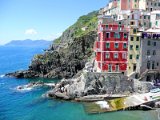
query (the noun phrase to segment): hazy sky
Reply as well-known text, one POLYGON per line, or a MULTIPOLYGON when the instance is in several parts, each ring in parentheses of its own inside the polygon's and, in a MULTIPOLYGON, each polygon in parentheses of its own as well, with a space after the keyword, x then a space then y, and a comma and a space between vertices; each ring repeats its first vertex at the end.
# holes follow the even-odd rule
POLYGON ((64 30, 75 22, 78 18, 78 17, 94 10, 98 10, 99 8, 104 7, 107 3, 108 0, 0 0, 0 44, 3 44, 9 42, 10 40, 14 40, 35 39, 41 39, 52 40, 61 34, 64 30))

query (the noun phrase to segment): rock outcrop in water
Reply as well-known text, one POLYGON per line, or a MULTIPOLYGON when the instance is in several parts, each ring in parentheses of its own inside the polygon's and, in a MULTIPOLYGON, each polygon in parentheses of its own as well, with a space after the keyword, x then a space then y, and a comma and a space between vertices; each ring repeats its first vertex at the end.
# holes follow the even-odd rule
POLYGON ((64 79, 55 86, 55 88, 47 93, 47 96, 51 97, 64 99, 67 100, 79 100, 86 101, 97 100, 101 100, 107 98, 114 98, 114 96, 119 97, 136 93, 142 93, 149 92, 149 90, 153 87, 152 85, 148 83, 144 83, 137 80, 133 81, 134 80, 125 80, 127 79, 123 74, 119 73, 109 73, 111 74, 102 73, 86 72, 84 70, 80 77, 78 77, 74 79, 64 79), (92 98, 93 96, 94 94, 94 98, 92 98))
POLYGON ((85 64, 86 63, 93 52, 93 46, 95 39, 96 41, 97 31, 96 32, 97 24, 97 16, 98 12, 97 11, 90 13, 87 15, 81 16, 75 24, 70 27, 63 33, 61 37, 55 40, 48 50, 46 50, 44 54, 36 55, 34 57, 28 70, 23 71, 19 71, 12 73, 5 74, 8 76, 13 76, 19 78, 33 78, 37 77, 52 78, 58 77, 59 78, 71 78, 84 68, 85 64))

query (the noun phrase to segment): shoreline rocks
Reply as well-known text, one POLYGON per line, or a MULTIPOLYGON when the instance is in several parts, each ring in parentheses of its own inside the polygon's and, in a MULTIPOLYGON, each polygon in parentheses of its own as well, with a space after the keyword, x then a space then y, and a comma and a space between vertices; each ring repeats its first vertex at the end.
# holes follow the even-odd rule
POLYGON ((47 93, 49 97, 59 98, 62 99, 69 100, 86 101, 90 101, 95 100, 115 98, 127 96, 133 94, 139 94, 147 92, 151 89, 151 87, 142 82, 134 81, 129 81, 126 77, 126 80, 124 75, 118 73, 112 74, 88 72, 83 72, 81 76, 73 79, 64 79, 55 85, 55 88, 47 93), (93 95, 96 98, 87 98, 93 95))

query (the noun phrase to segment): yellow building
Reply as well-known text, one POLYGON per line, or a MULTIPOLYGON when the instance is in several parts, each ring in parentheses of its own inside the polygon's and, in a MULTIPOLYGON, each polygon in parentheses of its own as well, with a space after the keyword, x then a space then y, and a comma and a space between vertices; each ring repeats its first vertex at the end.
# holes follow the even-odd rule
POLYGON ((132 74, 137 72, 138 64, 140 53, 140 39, 141 33, 139 31, 139 25, 140 13, 139 11, 135 11, 131 13, 130 16, 129 20, 130 28, 129 40, 128 51, 128 73, 127 71, 128 76, 132 75, 132 74))

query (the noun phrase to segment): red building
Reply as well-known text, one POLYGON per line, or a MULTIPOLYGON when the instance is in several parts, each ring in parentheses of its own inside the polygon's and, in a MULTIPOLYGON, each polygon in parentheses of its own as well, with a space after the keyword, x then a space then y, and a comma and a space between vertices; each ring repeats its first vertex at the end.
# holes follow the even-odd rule
POLYGON ((102 72, 125 72, 127 69, 127 60, 128 42, 128 31, 124 26, 117 23, 110 19, 110 20, 107 18, 99 19, 98 32, 98 39, 95 43, 94 50, 96 53, 96 57, 95 59, 98 65, 98 70, 102 72))

